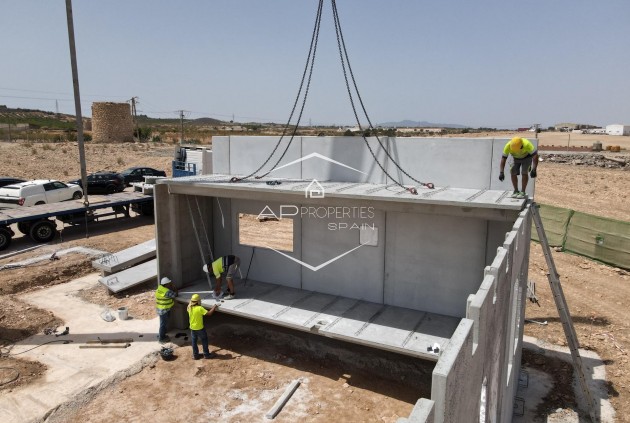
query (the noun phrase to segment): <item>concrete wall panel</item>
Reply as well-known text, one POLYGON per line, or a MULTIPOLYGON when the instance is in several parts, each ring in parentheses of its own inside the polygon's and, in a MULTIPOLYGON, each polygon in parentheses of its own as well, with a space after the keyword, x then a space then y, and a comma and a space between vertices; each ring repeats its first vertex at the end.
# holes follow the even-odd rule
POLYGON ((213 220, 212 197, 189 196, 180 195, 176 200, 179 207, 179 221, 178 229, 179 235, 182 240, 187 240, 181 248, 183 249, 181 256, 182 280, 189 281, 205 278, 202 268, 210 259, 210 253, 213 243, 213 220))
POLYGON ((233 199, 216 197, 207 197, 211 199, 214 218, 212 223, 213 225, 213 252, 215 257, 219 257, 232 254, 232 235, 233 231, 232 206, 233 199))
MULTIPOLYGON (((434 183, 438 186, 485 189, 512 190, 508 165, 506 179, 502 182, 498 181, 499 167, 503 147, 510 139, 472 138, 443 138, 381 137, 382 142, 402 169, 420 181, 434 183)), ((286 164, 312 153, 318 153, 367 173, 368 177, 332 164, 323 163, 321 159, 310 159, 272 173, 276 177, 298 178, 354 182, 363 181, 382 183, 383 173, 373 160, 361 137, 296 137, 280 165, 286 164)), ((213 169, 216 174, 247 174, 259 167, 273 149, 280 137, 262 137, 233 136, 229 137, 213 137, 213 169)), ((381 149, 375 137, 371 136, 368 140, 379 160, 391 175, 406 184, 416 184, 399 170, 381 149)), ((527 192, 533 197, 534 181, 530 180, 527 192)), ((281 153, 289 140, 286 136, 279 148, 281 153)), ((536 144, 536 139, 529 139, 536 144)), ((270 169, 271 164, 264 169, 270 169)))
MULTIPOLYGON (((449 186, 453 187, 486 189, 490 187, 490 171, 492 167, 492 140, 483 138, 402 138, 390 138, 390 153, 402 168, 415 178, 423 182, 433 182, 437 187, 449 186)), ((412 180, 402 174, 392 163, 388 163, 388 170, 393 176, 401 178, 405 184, 415 184, 412 180)))
MULTIPOLYGON (((245 175, 254 171, 261 166, 273 150, 280 137, 260 137, 230 136, 230 173, 236 175, 245 175)), ((278 167, 301 158, 301 140, 297 136, 292 142, 286 154, 279 164, 278 167)), ((269 175, 270 177, 285 178, 301 178, 301 165, 298 163, 276 171, 269 175)), ((259 173, 263 174, 269 170, 281 156, 289 141, 290 137, 285 137, 282 141, 278 149, 269 162, 259 173)))
POLYGON ((317 271, 305 268, 302 269, 303 289, 379 303, 383 303, 384 273, 385 229, 385 213, 374 209, 374 217, 369 219, 332 219, 302 218, 302 256, 304 261, 313 266, 318 266, 360 245, 359 229, 340 229, 330 230, 329 224, 334 223, 338 229, 341 223, 351 228, 353 224, 375 226, 378 230, 378 246, 364 245, 338 260, 317 271))
POLYGON ((212 142, 212 169, 213 173, 218 174, 231 174, 230 167, 230 137, 225 136, 223 137, 213 137, 212 142))
POLYGON ((480 395, 482 385, 480 381, 482 369, 480 365, 483 359, 477 354, 472 354, 473 338, 473 321, 468 319, 462 319, 449 344, 443 352, 433 372, 432 379, 432 385, 431 400, 435 402, 435 423, 455 423, 475 421, 479 415, 480 395))
MULTIPOLYGON (((301 288, 301 265, 283 256, 274 250, 263 247, 256 247, 253 262, 249 272, 249 279, 272 283, 279 285, 297 288, 301 288)), ((231 208, 232 230, 232 252, 241 258, 241 273, 246 272, 253 252, 252 246, 239 244, 239 213, 245 213, 257 216, 267 206, 278 212, 280 203, 239 200, 233 199, 231 208)), ((299 260, 303 259, 301 255, 302 248, 301 243, 301 228, 298 221, 294 221, 293 252, 284 252, 299 260)))
POLYGON ((396 423, 433 423, 435 418, 434 408, 434 402, 428 399, 420 398, 416 403, 410 414, 407 418, 399 418, 396 423))
POLYGON ((496 255, 498 247, 503 245, 507 233, 509 233, 512 229, 512 222, 508 221, 488 221, 488 229, 486 253, 486 265, 490 265, 494 259, 496 255))
POLYGON ((158 264, 158 278, 160 279, 165 276, 171 277, 177 287, 181 286, 181 270, 178 265, 179 261, 179 250, 178 246, 179 242, 177 227, 177 219, 175 211, 174 213, 175 204, 168 192, 168 186, 164 185, 156 185, 154 191, 155 206, 156 238, 156 252, 158 264))
POLYGON ((385 303, 392 305, 460 317, 465 317, 467 296, 478 290, 482 279, 485 260, 486 236, 486 222, 480 219, 434 216, 425 219, 422 214, 396 213, 390 211, 387 215, 387 225, 385 263, 385 303))
MULTIPOLYGON (((366 146, 363 138, 359 136, 352 137, 302 137, 302 153, 304 158, 313 153, 317 153, 360 171, 364 173, 357 172, 319 158, 312 158, 302 162, 302 178, 307 179, 316 179, 320 181, 330 180, 335 181, 385 183, 385 175, 374 160, 366 146)), ((385 152, 374 137, 369 137, 368 142, 379 161, 384 166, 387 158, 385 152)), ((387 138, 383 137, 380 142, 387 148, 387 138)))

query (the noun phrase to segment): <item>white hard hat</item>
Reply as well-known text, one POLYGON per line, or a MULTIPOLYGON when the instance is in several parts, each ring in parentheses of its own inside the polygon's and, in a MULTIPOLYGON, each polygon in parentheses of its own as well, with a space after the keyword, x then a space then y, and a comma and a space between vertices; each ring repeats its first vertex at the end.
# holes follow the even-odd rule
POLYGON ((161 285, 165 285, 172 282, 171 281, 168 277, 163 277, 161 280, 161 285))
POLYGON ((203 271, 207 273, 209 273, 207 264, 203 266, 203 271))

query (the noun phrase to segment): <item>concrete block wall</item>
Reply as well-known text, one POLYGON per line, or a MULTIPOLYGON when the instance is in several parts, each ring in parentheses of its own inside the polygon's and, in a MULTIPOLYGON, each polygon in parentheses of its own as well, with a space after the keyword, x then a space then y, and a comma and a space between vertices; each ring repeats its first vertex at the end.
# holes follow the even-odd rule
POLYGON ((92 133, 93 141, 98 142, 124 142, 133 141, 133 124, 130 105, 126 103, 100 102, 96 102, 92 104, 92 133))
MULTIPOLYGON (((507 177, 503 182, 498 180, 500 162, 503 148, 509 138, 462 138, 380 137, 381 142, 404 171, 422 182, 432 182, 439 187, 448 186, 452 187, 501 190, 512 190, 509 174, 510 158, 506 167, 507 177)), ((270 174, 274 177, 287 178, 379 183, 392 182, 374 161, 362 137, 296 137, 278 166, 287 166, 270 174), (360 171, 355 171, 311 156, 319 154, 360 171)), ((213 172, 219 174, 249 174, 261 165, 276 145, 279 137, 222 136, 213 138, 213 172)), ((388 173, 404 184, 417 185, 400 171, 388 157, 375 137, 369 137, 368 142, 379 161, 388 173)), ((270 169, 286 146, 289 140, 286 136, 269 163, 261 170, 260 174, 270 169)), ((527 191, 531 197, 534 193, 535 181, 530 181, 527 191)), ((530 139, 535 145, 538 140, 530 139)))
POLYGON ((521 212, 511 231, 506 234, 505 241, 497 250, 497 254, 491 265, 486 268, 484 278, 478 291, 469 297, 466 317, 461 322, 435 367, 432 378, 431 400, 434 404, 434 416, 425 418, 423 414, 427 408, 427 402, 418 402, 408 418, 400 419, 399 423, 411 422, 416 423, 455 423, 467 421, 480 421, 482 389, 484 393, 484 414, 486 422, 509 422, 512 418, 514 396, 517 388, 520 366, 526 293, 529 249, 529 232, 531 228, 529 207, 521 212))

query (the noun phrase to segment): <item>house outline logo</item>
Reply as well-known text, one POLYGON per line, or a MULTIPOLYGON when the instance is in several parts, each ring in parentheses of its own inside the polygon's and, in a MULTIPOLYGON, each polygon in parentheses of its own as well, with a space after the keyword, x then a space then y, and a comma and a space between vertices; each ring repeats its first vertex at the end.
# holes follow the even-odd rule
POLYGON ((311 183, 305 188, 305 198, 314 198, 316 199, 325 197, 325 193, 324 188, 317 180, 318 179, 313 179, 311 183))
POLYGON ((325 161, 335 164, 353 171, 364 175, 368 175, 362 171, 330 158, 321 154, 314 152, 288 163, 278 167, 269 172, 270 174, 286 167, 314 158, 318 158, 325 161))

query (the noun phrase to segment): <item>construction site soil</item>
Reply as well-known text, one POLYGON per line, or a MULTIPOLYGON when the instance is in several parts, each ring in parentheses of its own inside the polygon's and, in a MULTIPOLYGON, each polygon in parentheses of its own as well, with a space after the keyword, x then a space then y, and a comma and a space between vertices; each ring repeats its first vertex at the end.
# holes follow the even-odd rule
MULTIPOLYGON (((356 360, 363 355, 349 345, 340 346, 327 340, 306 338, 276 330, 252 331, 245 325, 227 321, 221 315, 211 318, 211 343, 220 359, 192 361, 190 345, 176 349, 177 359, 169 362, 159 360, 139 373, 80 403, 81 409, 67 411, 63 421, 98 421, 150 419, 156 421, 189 420, 246 421, 259 420, 291 381, 301 378, 302 382, 292 401, 279 416, 278 421, 327 421, 331 420, 392 422, 409 413, 417 398, 430 395, 427 385, 414 383, 398 371, 406 367, 391 366, 392 357, 371 350, 368 355, 374 360, 356 360), (327 356, 316 351, 329 351, 327 356)), ((627 309, 630 298, 630 272, 563 252, 555 252, 554 256, 581 346, 596 351, 606 363, 610 399, 620 422, 630 422, 630 326, 627 309)), ((21 360, 10 353, 12 343, 48 328, 63 329, 64 324, 49 312, 29 305, 17 297, 31 290, 66 282, 91 272, 91 258, 81 254, 67 254, 54 261, 46 259, 36 264, 0 270, 0 343, 3 353, 0 362, 0 392, 35 383, 47 371, 40 363, 21 360)), ((592 214, 630 221, 630 171, 625 168, 612 169, 543 161, 539 168, 535 199, 541 203, 570 208, 592 214)), ((63 230, 63 243, 58 236, 54 244, 0 260, 0 266, 52 253, 57 250, 78 246, 114 252, 154 238, 154 227, 151 218, 135 217, 131 219, 106 221, 89 227, 89 237, 85 238, 85 228, 71 227, 63 230)), ((78 175, 76 146, 59 144, 49 148, 0 143, 0 156, 10 152, 37 150, 37 156, 25 160, 23 153, 6 162, 3 173, 28 178, 69 179, 78 175)), ((527 303, 526 318, 548 324, 526 323, 525 333, 550 344, 567 345, 546 277, 546 264, 539 245, 532 242, 529 277, 536 282, 539 305, 527 303)), ((169 145, 144 144, 88 145, 88 171, 140 165, 169 169, 173 147, 169 145), (125 165, 111 166, 112 157, 121 157, 125 165)), ((110 295, 99 285, 78 294, 82 299, 114 309, 125 305, 133 318, 148 319, 155 317, 151 282, 117 295, 110 295)), ((524 363, 553 375, 556 385, 539 409, 541 418, 558 409, 575 407, 575 398, 569 383, 571 368, 525 352, 524 363)), ((16 239, 8 252, 34 246, 26 237, 16 239)), ((430 381, 431 366, 412 370, 426 376, 414 378, 430 381)))

